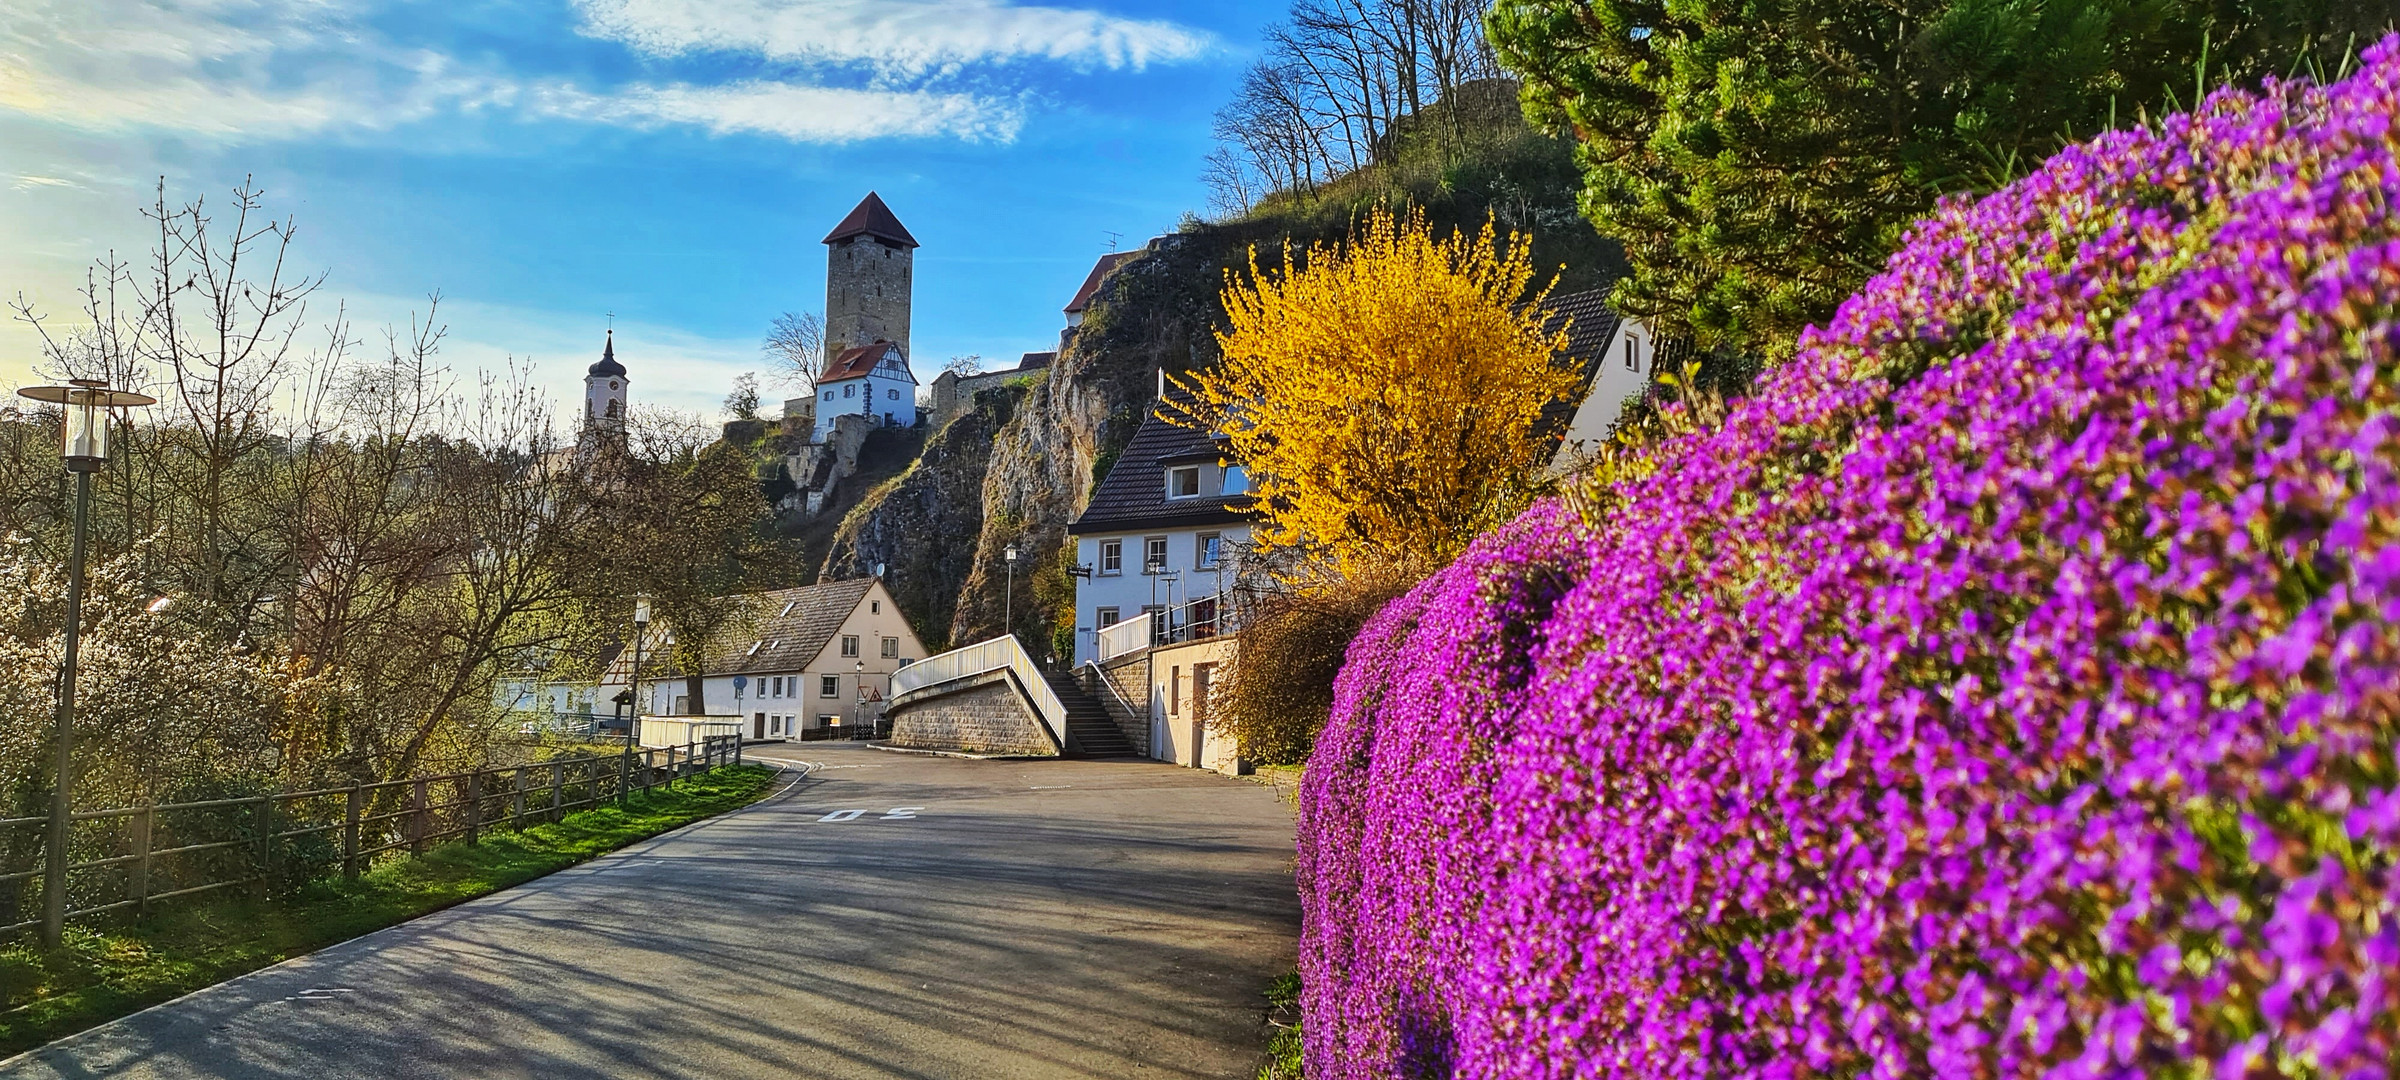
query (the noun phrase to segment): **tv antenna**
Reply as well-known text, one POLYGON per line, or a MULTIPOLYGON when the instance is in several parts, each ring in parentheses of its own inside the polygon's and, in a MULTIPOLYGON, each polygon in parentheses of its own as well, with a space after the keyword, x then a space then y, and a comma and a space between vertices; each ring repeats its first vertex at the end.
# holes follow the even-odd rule
POLYGON ((1102 230, 1104 234, 1110 238, 1108 251, 1115 252, 1118 248, 1124 233, 1118 231, 1102 230))

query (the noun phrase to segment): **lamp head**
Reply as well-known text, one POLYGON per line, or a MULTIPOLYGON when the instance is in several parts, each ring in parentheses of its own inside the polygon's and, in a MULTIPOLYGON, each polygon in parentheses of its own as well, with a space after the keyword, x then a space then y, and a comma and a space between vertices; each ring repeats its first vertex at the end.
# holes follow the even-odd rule
POLYGON ((1013 543, 1005 548, 1004 554, 1006 561, 1012 563, 1018 560, 1019 556, 1019 550, 1013 543))
POLYGON ((153 405, 157 399, 143 394, 108 389, 105 380, 71 379, 68 386, 44 386, 19 389, 19 395, 34 400, 63 405, 66 412, 63 435, 62 455, 69 471, 94 472, 107 460, 110 449, 109 408, 153 405))

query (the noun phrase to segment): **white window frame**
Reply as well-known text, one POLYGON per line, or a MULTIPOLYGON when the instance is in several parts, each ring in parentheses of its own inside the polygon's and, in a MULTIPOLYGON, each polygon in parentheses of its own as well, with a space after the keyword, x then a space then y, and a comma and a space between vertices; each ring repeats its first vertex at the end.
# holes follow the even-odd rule
POLYGON ((1144 537, 1143 544, 1144 559, 1143 566, 1143 574, 1163 574, 1169 571, 1171 556, 1170 538, 1165 536, 1144 537), (1151 558, 1151 553, 1155 549, 1159 557, 1155 564, 1151 558))
POLYGON ((841 635, 841 657, 854 659, 860 657, 861 641, 859 635, 841 635))
POLYGON ((1169 466, 1166 471, 1166 497, 1170 500, 1177 500, 1197 498, 1201 496, 1201 469, 1197 464, 1186 466, 1169 466), (1182 492, 1178 490, 1178 480, 1188 474, 1190 481, 1190 492, 1182 492))
POLYGON ((1124 541, 1120 538, 1098 541, 1098 566, 1097 573, 1104 576, 1117 576, 1122 574, 1123 550, 1124 541))
POLYGON ((1236 464, 1225 466, 1222 472, 1221 493, 1228 496, 1247 493, 1249 487, 1246 466, 1236 464))
POLYGON ((821 675, 819 683, 819 699, 838 699, 840 695, 840 677, 836 675, 821 675))
POLYGON ((1110 606, 1095 608, 1095 629, 1103 629, 1123 621, 1119 607, 1110 606))
POLYGON ((1218 533, 1202 533, 1195 536, 1195 566, 1200 569, 1214 569, 1219 566, 1222 555, 1222 535, 1218 533), (1212 546, 1216 549, 1212 554, 1212 546))
POLYGON ((880 657, 897 659, 899 651, 899 638, 890 636, 881 637, 880 657))

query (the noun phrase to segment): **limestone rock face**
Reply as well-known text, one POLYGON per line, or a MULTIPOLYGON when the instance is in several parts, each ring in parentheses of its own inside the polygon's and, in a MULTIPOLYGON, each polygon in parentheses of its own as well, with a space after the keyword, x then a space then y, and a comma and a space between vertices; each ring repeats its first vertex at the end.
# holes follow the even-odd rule
POLYGON ((1221 244, 1195 243, 1191 233, 1154 239, 1147 251, 1106 276, 1083 321, 1062 343, 1062 348, 996 442, 985 484, 982 531, 949 634, 953 641, 972 642, 1002 633, 1003 588, 1010 577, 1002 554, 1013 541, 1021 550, 1014 578, 1014 632, 1036 658, 1071 653, 1073 579, 1065 573, 1074 555, 1065 530, 1083 508, 1098 477, 1105 473, 1153 403, 1160 370, 1179 374, 1215 356, 1213 332, 1222 277, 1230 252, 1221 244))
POLYGON ((951 647, 950 630, 958 600, 973 565, 975 546, 982 531, 987 473, 996 437, 1017 413, 1024 389, 995 386, 974 396, 973 405, 931 435, 921 455, 904 472, 868 492, 837 528, 818 580, 834 580, 871 574, 879 564, 885 568, 885 583, 921 640, 936 653, 951 647))

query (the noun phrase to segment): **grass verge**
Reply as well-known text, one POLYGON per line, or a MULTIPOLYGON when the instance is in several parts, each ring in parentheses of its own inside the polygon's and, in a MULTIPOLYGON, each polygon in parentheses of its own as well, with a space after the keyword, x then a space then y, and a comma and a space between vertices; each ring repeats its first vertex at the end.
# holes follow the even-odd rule
POLYGON ((695 777, 627 803, 572 813, 557 823, 487 836, 478 844, 451 843, 430 849, 422 858, 390 860, 351 882, 338 877, 313 881, 283 900, 233 898, 175 906, 143 920, 112 927, 68 927, 62 948, 45 951, 31 944, 0 948, 0 1059, 218 982, 539 877, 682 825, 746 805, 766 794, 777 773, 771 769, 748 764, 695 777))
POLYGON ((1300 974, 1296 970, 1277 978, 1263 994, 1269 1002, 1268 1028, 1270 1035, 1266 1048, 1267 1060, 1258 1073, 1257 1080, 1305 1080, 1302 1055, 1302 1021, 1299 1002, 1302 985, 1300 974))

